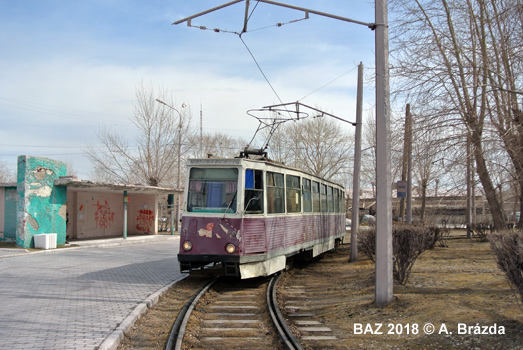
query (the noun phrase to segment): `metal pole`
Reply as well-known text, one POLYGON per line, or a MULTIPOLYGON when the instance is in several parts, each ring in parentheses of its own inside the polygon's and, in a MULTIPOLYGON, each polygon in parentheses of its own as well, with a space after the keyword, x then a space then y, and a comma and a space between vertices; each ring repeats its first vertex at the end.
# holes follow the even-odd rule
POLYGON ((174 235, 175 230, 174 227, 175 216, 174 209, 174 194, 170 194, 167 196, 171 197, 171 200, 167 202, 171 203, 169 205, 169 206, 171 210, 171 221, 170 225, 171 235, 174 235))
POLYGON ((127 217, 128 195, 127 191, 124 191, 124 196, 123 201, 124 201, 123 205, 124 211, 123 233, 123 239, 127 239, 127 217))
MULTIPOLYGON (((362 25, 364 25, 374 30, 378 24, 364 22, 351 19, 339 16, 305 8, 287 4, 277 2, 269 0, 258 0, 261 2, 277 6, 284 7, 305 12, 306 19, 310 13, 315 14, 321 16, 362 25)), ((230 2, 196 14, 179 20, 171 24, 176 25, 186 22, 190 26, 192 19, 196 18, 215 11, 243 1, 244 0, 236 0, 230 2)), ((246 29, 245 25, 243 29, 246 29)))
POLYGON ((200 104, 200 146, 199 144, 200 148, 199 157, 203 157, 203 117, 202 104, 200 104))
POLYGON ((362 112, 363 90, 363 64, 360 62, 358 69, 357 105, 356 116, 355 142, 354 157, 353 192, 352 205, 351 230, 350 262, 354 262, 358 260, 357 237, 359 226, 359 189, 361 162, 361 149, 362 127, 362 112))
MULTIPOLYGON (((178 170, 177 177, 177 189, 179 190, 180 188, 181 163, 181 144, 182 140, 181 136, 182 130, 182 117, 180 113, 179 114, 179 128, 178 149, 178 166, 177 172, 178 170)), ((179 231, 179 225, 180 203, 180 196, 179 192, 178 192, 176 196, 177 200, 176 205, 176 221, 175 228, 178 233, 179 231)))
MULTIPOLYGON (((156 99, 156 101, 172 109, 178 113, 179 117, 179 125, 178 146, 178 150, 177 154, 178 158, 178 164, 177 169, 178 167, 177 180, 177 190, 181 189, 180 188, 181 163, 181 157, 182 135, 182 116, 180 112, 175 108, 167 104, 160 99, 156 99)), ((178 233, 179 231, 179 225, 180 203, 180 193, 178 192, 176 196, 177 199, 176 204, 176 221, 175 228, 178 233)), ((185 108, 185 103, 183 103, 181 108, 185 108)))
POLYGON ((376 79, 376 155, 377 169, 376 174, 377 184, 376 219, 376 252, 375 277, 376 281, 375 292, 376 305, 381 308, 385 307, 392 301, 393 295, 392 234, 392 205, 391 182, 391 170, 390 107, 389 80, 388 45, 387 0, 375 0, 375 8, 376 28, 375 33, 376 79))

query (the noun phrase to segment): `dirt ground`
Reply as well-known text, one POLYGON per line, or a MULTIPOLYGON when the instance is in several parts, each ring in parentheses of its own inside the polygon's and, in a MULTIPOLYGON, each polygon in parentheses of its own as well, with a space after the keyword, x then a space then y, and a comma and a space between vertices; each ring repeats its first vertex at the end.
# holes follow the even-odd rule
MULTIPOLYGON (((332 328, 339 340, 320 347, 305 346, 309 349, 322 348, 347 349, 523 349, 523 310, 503 274, 498 268, 488 244, 468 239, 453 239, 448 241, 448 247, 438 247, 421 255, 414 267, 407 285, 394 284, 394 299, 388 307, 381 309, 376 307, 374 301, 374 264, 361 254, 357 263, 349 263, 349 245, 342 245, 337 252, 327 253, 321 258, 305 266, 298 266, 284 275, 279 284, 293 283, 294 278, 307 279, 308 290, 318 296, 317 311, 325 324, 332 328)), ((176 314, 184 303, 201 284, 201 279, 188 278, 174 286, 164 297, 137 322, 118 350, 163 349, 176 314)))

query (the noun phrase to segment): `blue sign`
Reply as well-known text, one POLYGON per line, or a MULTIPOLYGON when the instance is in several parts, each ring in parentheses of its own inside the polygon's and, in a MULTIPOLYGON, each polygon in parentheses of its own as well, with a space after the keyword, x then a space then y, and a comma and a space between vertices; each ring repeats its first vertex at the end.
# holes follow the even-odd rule
POLYGON ((400 198, 406 198, 407 196, 407 188, 408 182, 406 181, 398 181, 397 184, 397 197, 400 198))

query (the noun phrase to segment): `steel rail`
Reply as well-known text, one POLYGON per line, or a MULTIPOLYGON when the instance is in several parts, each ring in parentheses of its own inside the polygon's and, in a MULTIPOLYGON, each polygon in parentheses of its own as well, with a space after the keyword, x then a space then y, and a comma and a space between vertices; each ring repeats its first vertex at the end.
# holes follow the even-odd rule
POLYGON ((216 282, 217 278, 215 278, 204 286, 194 294, 188 302, 184 306, 180 311, 174 323, 169 336, 165 349, 168 350, 177 350, 181 349, 182 342, 188 320, 196 304, 203 294, 216 282))
MULTIPOLYGON (((305 350, 289 328, 279 308, 277 300, 276 290, 279 279, 282 275, 272 276, 267 289, 267 303, 270 315, 280 338, 289 350, 305 350)), ((192 311, 199 300, 216 281, 219 278, 215 278, 197 291, 180 311, 174 323, 164 350, 180 350, 181 348, 186 326, 192 311)))
POLYGON ((276 290, 277 285, 281 276, 279 275, 275 276, 270 280, 267 291, 267 302, 270 314, 274 324, 278 332, 280 337, 285 344, 289 350, 304 350, 300 343, 294 335, 288 326, 281 312, 277 301, 276 290))

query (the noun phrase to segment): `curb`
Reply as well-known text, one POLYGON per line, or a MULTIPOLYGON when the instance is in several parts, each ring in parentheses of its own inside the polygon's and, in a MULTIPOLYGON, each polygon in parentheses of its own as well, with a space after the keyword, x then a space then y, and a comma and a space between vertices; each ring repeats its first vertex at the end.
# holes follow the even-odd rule
POLYGON ((99 350, 115 350, 125 337, 126 334, 140 317, 144 313, 158 302, 160 297, 164 294, 174 285, 188 276, 182 276, 165 286, 161 288, 147 298, 139 304, 101 344, 96 348, 99 350))

